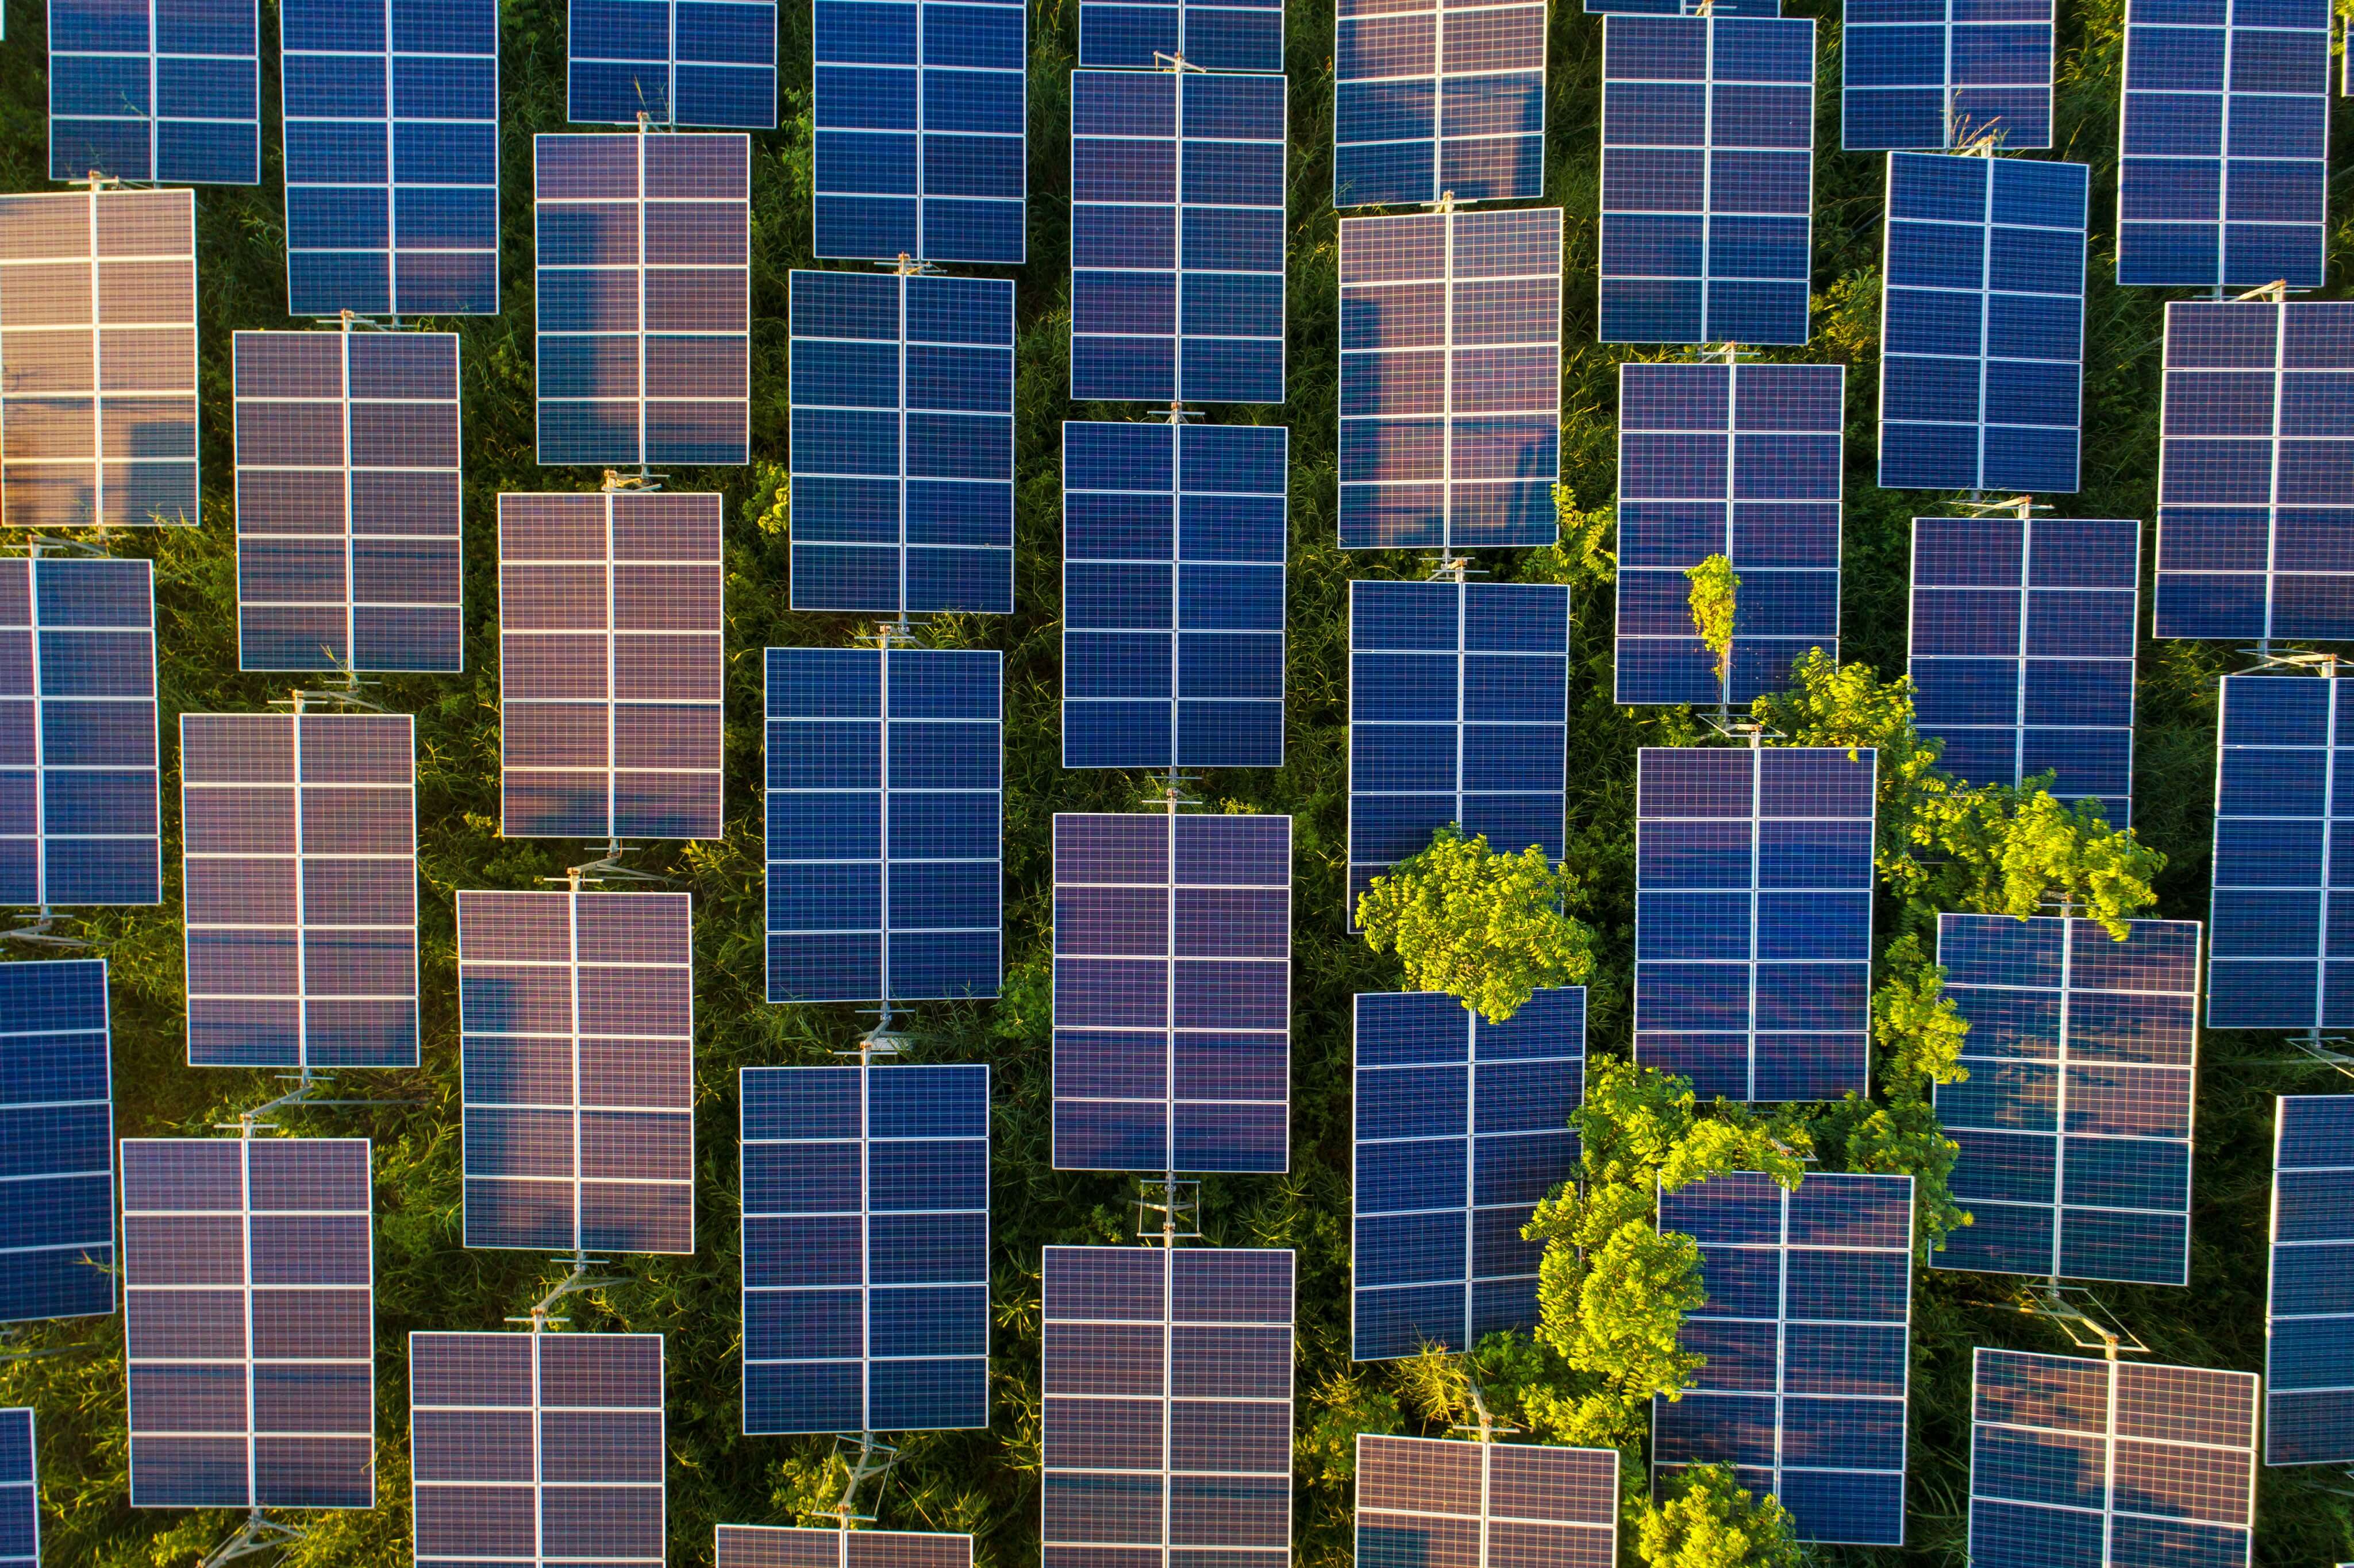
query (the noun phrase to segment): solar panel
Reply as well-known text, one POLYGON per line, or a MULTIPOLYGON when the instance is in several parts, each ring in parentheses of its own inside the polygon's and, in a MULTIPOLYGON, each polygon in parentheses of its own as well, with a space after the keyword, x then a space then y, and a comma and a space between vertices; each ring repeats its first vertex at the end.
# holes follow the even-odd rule
POLYGON ((301 1068, 418 1066, 419 1061, 416 794, 413 720, 408 715, 316 713, 180 715, 188 1059, 191 1065, 301 1068))
POLYGON ((716 1568, 972 1568, 971 1535, 889 1531, 868 1529, 798 1528, 722 1524, 716 1527, 716 1568))
POLYGON ((2354 1301, 2349 1283, 2354 1277, 2354 1096, 2282 1096, 2277 1098, 2271 1229, 2265 1373, 2265 1462, 2270 1465, 2344 1464, 2354 1457, 2354 1301))
POLYGON ((576 463, 624 465, 743 463, 748 461, 748 135, 546 134, 535 137, 538 461, 544 465, 576 463))
POLYGON ((952 612, 1011 613, 1013 608, 1013 286, 1011 281, 798 270, 790 274, 791 608, 900 616, 952 612))
POLYGON ((748 1434, 892 1432, 987 1427, 990 1314, 989 1069, 983 1065, 757 1067, 741 1071, 744 1371, 744 1430, 748 1434))
POLYGON ((1223 1568, 1278 1568, 1290 1561, 1294 1253, 1285 1249, 1048 1246, 1044 1250, 1043 1519, 1041 1568, 1079 1568, 1106 1560, 1104 1542, 1120 1542, 1122 1558, 1161 1563, 1215 1563, 1223 1568))
POLYGON ((1080 0, 1078 65, 1083 68, 1159 69, 1164 56, 1179 57, 1204 70, 1273 73, 1284 70, 1284 19, 1278 0, 1080 0))
POLYGON ((1434 1563, 1463 1563, 1476 1568, 1525 1562, 1562 1568, 1612 1568, 1616 1563, 1617 1456, 1614 1450, 1455 1441, 1360 1433, 1356 1440, 1355 1561, 1363 1568, 1424 1568, 1434 1563))
POLYGON ((1533 198, 1543 192, 1546 8, 1541 0, 1490 0, 1469 5, 1441 5, 1438 0, 1339 0, 1334 50, 1334 206, 1435 203, 1445 194, 1463 201, 1533 198))
POLYGON ((1903 1542, 1914 1180, 1911 1176, 1808 1172, 1796 1191, 1786 1191, 1764 1174, 1736 1171, 1659 1195, 1659 1226, 1699 1242, 1705 1301, 1684 1319, 1679 1345, 1705 1358, 1695 1383, 1677 1398, 1653 1398, 1654 1478, 1695 1464, 1730 1464, 1743 1488, 1780 1499, 1801 1542, 1900 1545, 1903 1542))
POLYGON ((2161 637, 2341 640, 2354 637, 2354 417, 2345 406, 2344 388, 2354 367, 2354 303, 2169 303, 2164 342, 2164 394, 2158 467, 2155 636, 2161 637))
POLYGON ((2039 149, 2052 146, 2054 33, 2052 0, 2010 0, 1994 7, 1965 0, 1854 0, 1845 9, 1843 25, 1842 146, 1845 151, 1937 150, 1965 145, 1992 133, 2006 149, 2039 149))
POLYGON ((1055 817, 1054 1168, 1168 1172, 1279 1172, 1288 1169, 1291 818, 1263 815, 1058 814, 1055 817))
POLYGON ((1707 0, 1585 0, 1582 9, 1587 15, 1691 16, 1712 15, 1721 16, 1778 17, 1781 14, 1780 0, 1718 0, 1712 5, 1707 0))
POLYGON ((2140 533, 2138 521, 2039 517, 1914 518, 1912 562, 1909 666, 1920 733, 1944 742, 1940 767, 1967 782, 2016 785, 2048 770, 2056 775, 2050 792, 2064 804, 2093 800, 2115 825, 2130 821, 2140 533))
POLYGON ((1277 403, 1285 400, 1286 124, 1287 79, 1281 76, 1081 70, 1072 76, 1070 397, 1076 401, 1277 403))
POLYGON ((5 1245, 0 1245, 0 1323, 106 1314, 114 1311, 114 1195, 107 961, 93 959, 0 964, 0 1199, 5 1199, 5 1245))
POLYGON ((35 1412, 27 1407, 0 1409, 0 1568, 38 1568, 40 1555, 38 1488, 35 1438, 35 1412))
POLYGON ((989 650, 769 649, 766 673, 768 1001, 890 1002, 996 996, 1002 973, 1002 655, 989 650))
POLYGON ((722 835, 723 652, 720 494, 610 491, 578 494, 503 494, 499 497, 502 833, 509 837, 716 839, 722 835))
POLYGON ((193 192, 117 188, 66 194, 0 196, 0 292, 10 303, 0 329, 0 422, 8 432, 0 459, 0 522, 22 529, 191 524, 197 521, 196 377, 193 192))
POLYGON ((636 125, 642 114, 652 124, 772 129, 777 125, 776 0, 583 0, 567 10, 567 121, 636 125))
POLYGON ((457 672, 463 667, 459 357, 456 334, 240 332, 234 334, 240 669, 457 672))
POLYGON ((1618 559, 1614 700, 1620 704, 1718 704, 1745 707, 1755 696, 1787 687, 1790 665, 1811 648, 1839 656, 1844 366, 1744 363, 1663 364, 1630 362, 1619 366, 1618 559), (1712 555, 1726 556, 1739 579, 1729 673, 1720 677, 1715 655, 1704 645, 1691 616, 1689 570, 1712 555))
POLYGON ((1803 344, 1808 342, 1813 185, 1814 22, 1807 18, 1710 16, 1606 18, 1604 37, 1599 340, 1604 342, 1803 344))
POLYGON ((1284 762, 1288 439, 1284 427, 1074 422, 1064 425, 1062 759, 1066 768, 1274 768, 1284 762))
POLYGON ((826 0, 814 7, 814 255, 830 258, 1019 264, 1025 259, 1027 7, 1019 0, 826 0))
POLYGON ((131 183, 255 185, 259 183, 259 22, 256 0, 155 0, 137 8, 101 0, 48 0, 49 178, 80 182, 94 174, 131 183))
POLYGON ((428 6, 399 0, 281 0, 290 315, 331 316, 346 310, 368 316, 498 314, 500 227, 498 24, 496 0, 443 0, 428 6))
POLYGON ((589 1560, 602 1568, 662 1568, 665 1561, 664 1345, 662 1334, 415 1333, 409 1336, 413 1540, 417 1568, 467 1568, 485 1562, 525 1568, 558 1568, 589 1560))
POLYGON ((374 1326, 370 1142, 364 1139, 130 1139, 122 1140, 125 1350, 128 1385, 130 1503, 133 1508, 366 1509, 374 1507, 374 1326))
POLYGON ((2029 1353, 1980 1347, 1975 1351, 1968 1559, 1975 1568, 2049 1568, 2052 1563, 2166 1563, 2170 1568, 2240 1568, 2251 1561, 2256 1378, 2252 1373, 2029 1353))
POLYGON ((1467 1351, 1489 1332, 1532 1330, 1538 1320, 1537 1272, 1543 1246, 1522 1240, 1521 1228, 1539 1201, 1575 1174, 1580 1145, 1568 1119, 1583 1100, 1586 1002, 1583 988, 1539 989, 1507 1022, 1489 1022, 1444 992, 1360 993, 1354 999, 1353 1359, 1362 1361, 1415 1355, 1429 1345, 1467 1351))
POLYGON ((1553 492, 1559 472, 1561 210, 1551 208, 1490 212, 1458 211, 1341 221, 1340 543, 1343 548, 1464 549, 1551 546, 1559 535, 1553 492))
POLYGON ((2127 4, 2118 183, 2117 281, 2122 285, 2252 288, 2276 281, 2308 289, 2323 283, 2332 14, 2327 0, 2175 6, 2150 0, 2127 4))

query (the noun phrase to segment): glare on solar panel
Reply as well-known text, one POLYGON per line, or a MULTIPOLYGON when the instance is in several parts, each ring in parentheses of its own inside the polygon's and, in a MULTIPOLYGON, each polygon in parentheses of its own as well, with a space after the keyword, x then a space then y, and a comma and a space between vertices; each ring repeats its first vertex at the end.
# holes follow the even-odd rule
POLYGON ((776 0, 578 0, 567 7, 567 118, 570 122, 636 124, 642 114, 651 124, 770 129, 777 125, 776 0))
POLYGON ((0 1323, 110 1314, 114 1310, 114 1181, 107 964, 102 959, 0 964, 0 1187, 12 1216, 5 1245, 0 1245, 0 1323))
POLYGON ((1356 1439, 1355 1560, 1360 1568, 1424 1568, 1441 1562, 1479 1568, 1519 1562, 1542 1563, 1552 1568, 1612 1568, 1616 1562, 1618 1455, 1613 1450, 1444 1440, 1361 1433, 1356 1439))
POLYGON ((2052 0, 2011 0, 1993 7, 1961 0, 1850 0, 1843 17, 1842 147, 1847 151, 1937 150, 1966 145, 1991 133, 2009 150, 2051 147, 2054 33, 2052 0))
POLYGON ((1340 543, 1343 548, 1463 549, 1550 546, 1559 537, 1553 490, 1559 476, 1562 212, 1555 208, 1344 219, 1341 224, 1340 543))
POLYGON ((49 172, 52 180, 81 181, 94 173, 125 182, 259 184, 259 14, 256 0, 155 0, 131 7, 103 0, 48 0, 49 172))
POLYGON ((1078 64, 1083 68, 1153 69, 1166 64, 1162 57, 1178 57, 1205 71, 1273 73, 1284 70, 1284 16, 1279 0, 1080 0, 1078 64))
POLYGON ((39 1568, 40 1552, 38 1482, 35 1437, 35 1413, 30 1407, 0 1408, 0 1568, 39 1568))
POLYGON ((2354 1458, 2354 1300, 2348 1288, 2354 1264, 2354 1096, 2279 1096, 2274 1159, 2265 1373, 2265 1461, 2268 1465, 2344 1464, 2354 1458))
POLYGON ((1437 0, 1339 0, 1334 52, 1334 206, 1431 204, 1446 194, 1465 201, 1536 197, 1543 192, 1546 8, 1541 0, 1486 0, 1468 5, 1439 4, 1437 0))
POLYGON ((972 1537, 968 1534, 904 1532, 864 1529, 805 1528, 722 1524, 716 1527, 716 1568, 972 1568, 972 1537))

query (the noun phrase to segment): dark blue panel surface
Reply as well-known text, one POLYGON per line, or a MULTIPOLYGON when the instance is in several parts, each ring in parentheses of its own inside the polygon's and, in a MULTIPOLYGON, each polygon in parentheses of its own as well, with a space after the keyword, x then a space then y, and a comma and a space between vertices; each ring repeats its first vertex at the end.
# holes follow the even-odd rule
POLYGON ((40 1568, 38 1479, 35 1439, 35 1412, 29 1407, 0 1409, 0 1568, 40 1568))
POLYGON ((1281 0, 1082 0, 1079 9, 1079 65, 1084 68, 1150 69, 1164 68, 1167 57, 1179 57, 1204 70, 1267 73, 1283 71, 1284 26, 1281 0))
POLYGON ((109 0, 51 0, 48 8, 49 177, 80 182, 94 172, 118 180, 170 184, 258 185, 260 169, 258 9, 255 0, 155 0, 133 7, 109 0))
POLYGON ((1936 150, 1969 144, 1991 134, 2002 149, 2032 149, 2051 146, 2054 34, 2052 0, 2006 0, 1991 5, 1979 0, 1850 0, 1843 19, 1842 147, 1847 150, 1936 150))
POLYGON ((2265 1462, 2270 1465, 2342 1464, 2354 1457, 2354 1095, 2281 1096, 2276 1102, 2265 1376, 2265 1462))
POLYGON ((1334 47, 1334 206, 1435 203, 1445 194, 1461 201, 1536 197, 1543 194, 1546 7, 1525 0, 1495 0, 1474 5, 1446 5, 1435 0, 1339 0, 1334 47))
POLYGON ((766 129, 777 125, 776 0, 572 0, 567 11, 567 119, 572 122, 638 123, 642 115, 652 124, 766 129))
POLYGON ((1356 1562, 1363 1568, 1418 1568, 1458 1561, 1463 1543, 1489 1541, 1492 1562, 1506 1555, 1549 1568, 1615 1568, 1619 1460, 1615 1450, 1426 1438, 1361 1432, 1356 1442, 1356 1562))
POLYGON ((1718 0, 1712 5, 1704 0, 1585 0, 1582 9, 1587 15, 1683 16, 1714 15, 1720 16, 1778 17, 1781 14, 1781 0, 1718 0))
POLYGON ((114 1310, 114 1181, 107 964, 102 959, 0 964, 0 1124, 8 1129, 0 1150, 7 1205, 0 1229, 0 1322, 110 1314, 114 1310))

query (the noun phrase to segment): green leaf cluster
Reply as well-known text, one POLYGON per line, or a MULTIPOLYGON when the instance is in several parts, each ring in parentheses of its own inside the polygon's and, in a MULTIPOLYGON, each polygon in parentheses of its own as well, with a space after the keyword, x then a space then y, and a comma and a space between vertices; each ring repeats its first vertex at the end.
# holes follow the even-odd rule
POLYGON ((1650 1568, 1801 1568, 1804 1559, 1797 1543, 1792 1518, 1770 1493, 1760 1501, 1738 1484, 1730 1466, 1712 1465, 1686 1468, 1670 1480, 1665 1499, 1655 1499, 1644 1507, 1637 1532, 1637 1552, 1650 1568))
POLYGON ((1429 846, 1373 881, 1357 903, 1357 919, 1365 941, 1375 953, 1394 951, 1405 968, 1409 989, 1446 992, 1492 1022, 1509 1020, 1537 989, 1582 983, 1594 969, 1595 933, 1564 912, 1577 885, 1533 843, 1517 855, 1491 852, 1484 836, 1467 840, 1452 826, 1436 832, 1429 846))
POLYGON ((1687 569, 1689 615, 1704 646, 1716 657, 1716 675, 1720 685, 1730 679, 1730 654, 1734 634, 1737 591, 1742 583, 1726 555, 1712 554, 1687 569))

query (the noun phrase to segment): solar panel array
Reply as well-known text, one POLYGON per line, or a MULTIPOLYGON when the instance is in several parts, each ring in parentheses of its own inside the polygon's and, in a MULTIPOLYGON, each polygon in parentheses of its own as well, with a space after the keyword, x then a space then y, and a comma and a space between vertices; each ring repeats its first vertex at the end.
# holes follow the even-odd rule
POLYGON ((1079 9, 1079 65, 1083 68, 1160 69, 1163 56, 1178 56, 1204 71, 1280 72, 1284 68, 1284 18, 1280 0, 1082 0, 1079 9))
POLYGON ((30 1407, 0 1408, 0 1568, 38 1568, 40 1554, 38 1483, 35 1438, 35 1413, 30 1407))
POLYGON ((111 1314, 115 1307, 113 1145, 107 963, 102 959, 0 964, 0 1194, 5 1194, 11 1216, 0 1252, 0 1323, 111 1314))
POLYGON ((577 494, 503 494, 499 497, 502 833, 509 837, 716 839, 722 836, 723 649, 720 494, 609 491, 577 494))
POLYGON ((370 1143, 365 1139, 267 1138, 122 1140, 125 1348, 129 1402, 131 1507, 371 1509, 374 1505, 374 1322, 370 1143))
POLYGON ((742 134, 606 135, 542 134, 535 138, 535 187, 537 453, 541 464, 742 464, 748 461, 749 137, 742 134))
POLYGON ((2005 149, 2038 149, 2052 146, 2054 33, 2052 0, 2009 0, 1997 6, 1955 0, 1856 0, 1845 9, 1843 25, 1842 146, 1846 151, 1936 150, 1964 146, 1991 133, 2005 149))
POLYGON ((2354 1096, 2284 1096, 2276 1099, 2265 1370, 2265 1462, 2270 1465, 2344 1464, 2354 1458, 2354 1096))
POLYGON ((996 995, 1002 972, 1002 656, 994 651, 865 648, 768 650, 766 674, 768 1001, 890 1002, 996 995))
POLYGON ((1533 198, 1543 194, 1546 8, 1541 0, 1488 0, 1473 5, 1442 5, 1437 0, 1339 0, 1334 50, 1334 206, 1433 204, 1447 194, 1458 201, 1533 198))
POLYGON ((1291 821, 1290 817, 1170 814, 1058 814, 1054 818, 1054 1161, 1055 1169, 1172 1172, 1281 1172, 1288 1167, 1291 821))
POLYGON ((290 313, 297 316, 499 314, 499 255, 500 234, 498 19, 495 0, 281 0, 290 313))
POLYGON ((1620 366, 1615 700, 1621 704, 1714 704, 1744 706, 1759 694, 1785 688, 1791 664, 1811 648, 1839 657, 1844 366, 1744 363, 1668 364, 1628 362, 1620 366), (1726 556, 1739 580, 1731 653, 1723 674, 1691 619, 1688 571, 1711 555, 1726 556))
POLYGON ((2088 166, 2075 164, 1894 152, 1889 155, 1878 483, 1884 488, 2072 493, 2077 490, 2088 166))
POLYGON ((1814 23, 1808 18, 1712 16, 1612 16, 1604 22, 1599 339, 1606 343, 1727 343, 1800 344, 1808 342, 1813 195, 1814 23))
POLYGON ((1044 1249, 1043 1568, 1073 1568, 1104 1560, 1105 1542, 1119 1542, 1123 1556, 1166 1563, 1215 1562, 1224 1568, 1279 1568, 1290 1561, 1294 1254, 1287 1249, 1048 1246, 1044 1249))
POLYGON ((258 7, 254 0, 154 0, 132 7, 103 0, 53 0, 48 8, 49 178, 80 182, 95 174, 128 183, 258 185, 260 163, 258 7))
POLYGON ((456 672, 463 667, 459 351, 456 334, 239 332, 234 336, 239 669, 456 672))
POLYGON ((1549 208, 1344 219, 1340 226, 1341 320, 1340 540, 1342 548, 1463 549, 1550 546, 1559 535, 1553 490, 1559 470, 1562 211, 1549 208))
POLYGON ((1736 1171, 1659 1195, 1659 1226, 1699 1242, 1705 1301, 1684 1319, 1679 1345, 1705 1358, 1696 1383, 1677 1399, 1653 1399, 1655 1478, 1696 1463, 1730 1464, 1740 1484, 1759 1496, 1770 1490, 1789 1511, 1801 1542, 1903 1544, 1914 1181, 1911 1176, 1808 1172, 1795 1191, 1785 1191, 1763 1174, 1736 1171))
POLYGON ((1279 768, 1284 757, 1288 430, 1282 427, 1072 422, 1064 425, 1063 572, 1063 760, 1065 768, 1279 768))
POLYGON ((567 10, 567 121, 581 122, 670 125, 773 129, 777 123, 776 0, 584 0, 567 10))
POLYGON ((980 1065, 750 1067, 741 1075, 744 1369, 744 1429, 750 1434, 889 1432, 987 1427, 990 1316, 989 1068, 980 1065))
POLYGON ((1698 1096, 1755 1102, 1829 1098, 1867 1088, 1876 754, 1872 748, 1644 748, 1638 753, 1635 1054, 1647 1065, 1689 1077, 1698 1096))
POLYGON ((790 274, 791 606, 796 609, 851 610, 896 616, 955 612, 1010 613, 1013 608, 1013 285, 1010 281, 796 270, 790 274))
POLYGON ((1556 1568, 1615 1568, 1618 1456, 1613 1450, 1444 1440, 1362 1433, 1356 1437, 1356 1563, 1363 1568, 1425 1568, 1433 1563, 1543 1563, 1556 1568))
POLYGON ((865 1529, 805 1528, 722 1524, 716 1527, 716 1568, 972 1568, 972 1537, 968 1534, 904 1532, 865 1529))
POLYGON ((419 1063, 414 722, 408 715, 314 713, 180 715, 188 1059, 192 1065, 312 1068, 415 1066, 419 1063))
POLYGON ((1431 1345, 1465 1352, 1490 1332, 1532 1330, 1538 1320, 1537 1274, 1543 1245, 1522 1240, 1520 1229, 1539 1202, 1576 1173, 1580 1144, 1569 1123, 1584 1095, 1586 998, 1583 988, 1540 988, 1506 1022, 1487 1022, 1445 992, 1359 993, 1354 1001, 1354 1172, 1352 1216, 1352 1360, 1366 1361, 1412 1356, 1431 1345))

